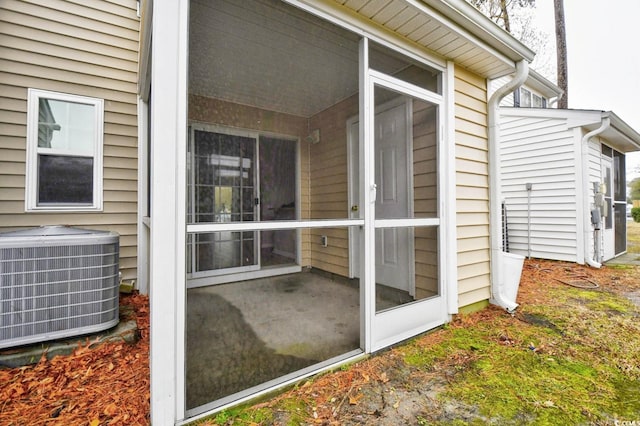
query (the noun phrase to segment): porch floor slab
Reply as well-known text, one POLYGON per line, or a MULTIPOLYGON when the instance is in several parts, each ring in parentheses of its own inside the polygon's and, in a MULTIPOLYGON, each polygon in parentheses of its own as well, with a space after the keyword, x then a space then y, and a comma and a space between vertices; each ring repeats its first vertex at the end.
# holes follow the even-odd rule
POLYGON ((624 254, 605 262, 605 265, 629 265, 640 266, 640 253, 628 253, 628 252, 624 254))
POLYGON ((354 350, 360 348, 360 318, 358 282, 322 274, 302 272, 294 274, 192 289, 187 292, 187 407, 193 408, 354 350))

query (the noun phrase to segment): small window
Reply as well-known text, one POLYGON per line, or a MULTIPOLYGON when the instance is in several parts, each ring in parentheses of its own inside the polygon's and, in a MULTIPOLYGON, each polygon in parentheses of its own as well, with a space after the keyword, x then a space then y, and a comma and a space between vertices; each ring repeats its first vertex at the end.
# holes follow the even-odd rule
POLYGON ((530 107, 532 106, 531 102, 531 93, 528 89, 521 88, 520 91, 520 106, 523 107, 530 107))
POLYGON ((103 100, 34 89, 28 90, 26 211, 36 211, 69 210, 73 211, 102 210, 102 156, 103 134, 103 100))
POLYGON ((532 107, 537 108, 542 108, 544 107, 543 103, 543 99, 542 97, 535 94, 532 94, 532 107))

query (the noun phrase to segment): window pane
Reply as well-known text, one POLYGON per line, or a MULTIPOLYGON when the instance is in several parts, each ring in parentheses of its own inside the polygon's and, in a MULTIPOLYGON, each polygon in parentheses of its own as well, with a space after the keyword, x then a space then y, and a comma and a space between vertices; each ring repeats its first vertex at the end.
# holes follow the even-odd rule
POLYGON ((38 205, 54 203, 59 204, 69 203, 78 204, 93 204, 93 158, 46 155, 38 155, 38 205))
POLYGON ((528 89, 521 88, 520 105, 522 107, 531 107, 531 93, 528 89))
POLYGON ((624 202, 626 205, 626 174, 625 155, 619 152, 614 150, 614 199, 617 201, 624 202))
POLYGON ((69 151, 74 153, 92 155, 94 151, 96 125, 95 120, 95 106, 90 105, 43 98, 39 98, 38 131, 38 147, 69 151))
POLYGON ((605 207, 607 216, 605 222, 606 229, 612 229, 613 225, 613 198, 611 193, 612 185, 612 175, 611 166, 607 165, 605 168, 604 182, 606 190, 605 195, 606 204, 605 207))
POLYGON ((615 254, 617 255, 627 250, 627 237, 626 202, 622 203, 615 203, 614 215, 615 217, 615 254))
POLYGON ((378 44, 374 42, 370 42, 370 49, 369 66, 373 69, 395 77, 435 93, 442 94, 441 72, 417 61, 415 61, 399 53, 378 44))
POLYGON ((189 196, 188 215, 190 223, 255 221, 255 148, 256 140, 253 138, 196 129, 193 133, 193 139, 190 143, 190 151, 188 176, 189 180, 188 185, 189 196))
POLYGON ((402 228, 376 228, 376 312, 378 312, 439 295, 438 238, 438 227, 406 227, 402 228))
POLYGON ((267 137, 260 137, 259 155, 260 159, 260 219, 264 221, 275 220, 297 220, 296 204, 297 186, 296 177, 297 154, 296 149, 298 141, 267 137))
POLYGON ((543 106, 543 102, 541 97, 537 95, 533 94, 532 95, 532 106, 536 108, 542 108, 543 106))

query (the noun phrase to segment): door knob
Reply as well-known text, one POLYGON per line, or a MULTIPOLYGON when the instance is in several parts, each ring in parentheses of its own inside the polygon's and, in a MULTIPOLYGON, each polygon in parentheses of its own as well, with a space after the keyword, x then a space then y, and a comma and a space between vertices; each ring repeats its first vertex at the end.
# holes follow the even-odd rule
POLYGON ((353 212, 357 212, 359 210, 359 206, 357 205, 352 205, 351 207, 351 211, 353 212))

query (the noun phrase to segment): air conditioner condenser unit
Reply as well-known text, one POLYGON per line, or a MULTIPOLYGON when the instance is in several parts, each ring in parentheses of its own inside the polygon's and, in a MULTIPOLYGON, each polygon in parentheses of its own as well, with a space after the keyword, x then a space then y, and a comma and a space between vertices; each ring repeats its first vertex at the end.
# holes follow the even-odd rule
POLYGON ((119 235, 114 232, 83 229, 64 226, 45 226, 38 228, 4 233, 0 233, 0 348, 4 348, 92 333, 108 329, 116 325, 119 319, 119 235))

